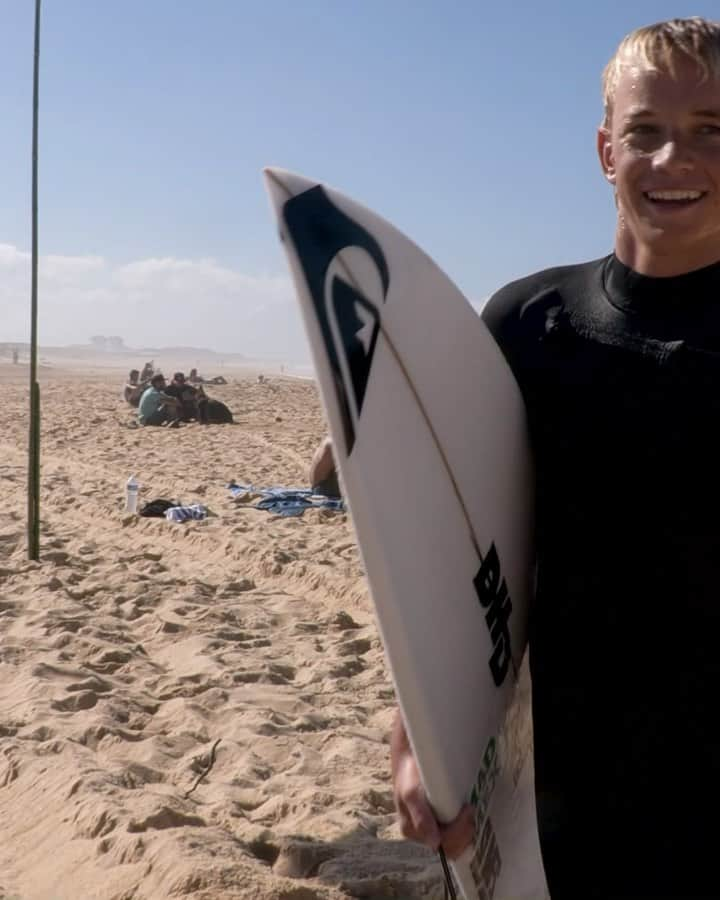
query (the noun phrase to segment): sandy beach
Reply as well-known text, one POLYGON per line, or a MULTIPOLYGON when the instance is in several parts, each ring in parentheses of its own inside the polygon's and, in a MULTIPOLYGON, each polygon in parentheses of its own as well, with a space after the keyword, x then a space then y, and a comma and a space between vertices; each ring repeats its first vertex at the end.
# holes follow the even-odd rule
POLYGON ((27 367, 1 363, 0 468, 4 514, 0 523, 0 900, 143 900, 151 898, 318 900, 442 897, 441 875, 432 855, 399 839, 389 782, 388 737, 394 702, 351 525, 345 513, 313 508, 298 518, 280 518, 230 496, 230 480, 262 486, 306 486, 308 462, 325 429, 313 382, 274 375, 261 385, 251 368, 223 372, 231 383, 206 390, 232 408, 235 425, 145 429, 133 427, 135 413, 119 398, 126 371, 64 361, 41 366, 42 436, 41 562, 27 561, 25 523, 28 415, 27 367), (212 514, 205 520, 177 523, 128 515, 124 510, 124 485, 131 473, 141 482, 140 503, 161 497, 205 504, 212 514))

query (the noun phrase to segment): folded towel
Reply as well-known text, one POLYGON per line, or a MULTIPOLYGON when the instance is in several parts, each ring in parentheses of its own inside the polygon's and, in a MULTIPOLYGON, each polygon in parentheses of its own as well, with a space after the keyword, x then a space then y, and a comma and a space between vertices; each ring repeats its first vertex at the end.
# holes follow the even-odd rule
POLYGON ((208 514, 207 508, 201 504, 194 504, 186 506, 178 506, 170 508, 165 513, 166 520, 177 522, 183 522, 189 520, 201 520, 206 518, 208 514))

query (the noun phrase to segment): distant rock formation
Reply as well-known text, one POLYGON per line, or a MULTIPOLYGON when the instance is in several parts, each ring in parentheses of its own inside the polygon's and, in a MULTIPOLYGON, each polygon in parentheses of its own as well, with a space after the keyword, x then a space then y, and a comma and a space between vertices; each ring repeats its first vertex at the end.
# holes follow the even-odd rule
POLYGON ((124 340, 116 335, 106 338, 104 334, 97 334, 90 338, 90 342, 96 350, 101 350, 105 353, 121 353, 126 349, 124 340))
POLYGON ((126 349, 123 338, 118 336, 105 336, 99 335, 90 337, 90 342, 95 349, 105 352, 121 352, 126 349))

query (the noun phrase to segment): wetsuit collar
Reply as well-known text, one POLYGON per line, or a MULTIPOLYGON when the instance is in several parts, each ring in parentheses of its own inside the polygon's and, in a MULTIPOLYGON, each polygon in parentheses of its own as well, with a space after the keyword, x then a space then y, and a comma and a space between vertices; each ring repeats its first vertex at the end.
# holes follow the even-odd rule
POLYGON ((613 253, 607 260, 604 273, 604 285, 607 296, 614 305, 627 312, 633 312, 653 318, 695 316, 699 308, 711 302, 720 308, 720 261, 711 265, 682 275, 670 277, 653 277, 640 274, 623 264, 613 253))

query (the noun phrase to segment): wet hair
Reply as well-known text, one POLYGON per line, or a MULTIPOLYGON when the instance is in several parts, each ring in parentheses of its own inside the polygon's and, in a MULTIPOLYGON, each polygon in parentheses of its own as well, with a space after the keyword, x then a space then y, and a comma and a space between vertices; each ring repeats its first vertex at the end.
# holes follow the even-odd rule
POLYGON ((668 20, 634 30, 623 39, 602 74, 602 89, 604 112, 603 126, 607 127, 611 120, 613 104, 618 83, 624 67, 635 65, 647 71, 667 73, 676 78, 678 62, 683 58, 696 63, 700 80, 720 79, 720 22, 697 17, 668 20))
POLYGON ((157 373, 150 379, 150 383, 154 386, 156 386, 160 381, 164 381, 165 379, 163 374, 159 373, 157 373))

